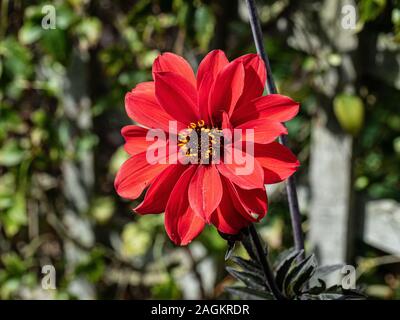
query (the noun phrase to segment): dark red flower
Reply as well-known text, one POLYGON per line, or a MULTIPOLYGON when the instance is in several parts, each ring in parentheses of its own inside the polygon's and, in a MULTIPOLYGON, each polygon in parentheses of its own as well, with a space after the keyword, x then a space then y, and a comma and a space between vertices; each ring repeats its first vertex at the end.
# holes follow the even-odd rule
MULTIPOLYGON (((216 50, 209 53, 201 62, 196 76, 187 61, 181 57, 171 53, 164 53, 157 58, 153 65, 153 81, 141 83, 125 96, 126 111, 131 118, 145 127, 130 125, 123 128, 122 133, 126 141, 125 149, 131 156, 121 167, 115 179, 115 188, 122 198, 136 199, 148 188, 142 203, 133 210, 139 214, 165 213, 165 228, 172 241, 180 245, 186 245, 199 234, 207 223, 213 224, 220 232, 227 234, 236 234, 244 227, 264 217, 267 211, 267 197, 264 185, 280 182, 294 173, 300 164, 291 151, 275 141, 278 136, 288 132, 282 123, 291 119, 298 113, 299 105, 290 98, 276 94, 262 96, 266 79, 264 62, 255 54, 247 54, 229 62, 222 51, 216 50), (178 130, 184 130, 178 139, 178 150, 190 159, 194 155, 187 151, 189 134, 205 132, 210 143, 203 153, 194 154, 197 160, 193 163, 149 163, 146 157, 147 151, 154 141, 145 141, 149 129, 161 129, 167 132, 165 142, 170 144, 177 135, 169 130, 169 121, 176 121, 178 130), (254 155, 246 151, 242 153, 253 160, 253 170, 246 174, 237 174, 242 164, 226 161, 227 154, 222 154, 220 163, 216 162, 213 157, 218 148, 213 145, 214 137, 212 132, 222 132, 223 129, 254 129, 254 135, 247 134, 242 137, 242 144, 249 140, 254 143, 254 155)), ((171 157, 170 151, 166 157, 171 157)))

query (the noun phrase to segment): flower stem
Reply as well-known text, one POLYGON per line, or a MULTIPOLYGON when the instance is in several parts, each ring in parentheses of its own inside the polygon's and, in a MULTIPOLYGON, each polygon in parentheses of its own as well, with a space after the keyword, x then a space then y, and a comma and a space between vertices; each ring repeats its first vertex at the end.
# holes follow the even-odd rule
POLYGON ((261 241, 253 223, 249 226, 250 236, 251 238, 257 253, 258 259, 263 269, 264 274, 268 285, 272 293, 277 300, 287 300, 280 291, 276 284, 274 276, 262 246, 261 241))
MULTIPOLYGON (((251 27, 253 36, 257 51, 263 60, 265 64, 267 76, 267 87, 269 94, 274 94, 278 93, 272 74, 268 56, 264 48, 262 31, 255 4, 255 0, 246 0, 249 13, 251 27)), ((304 250, 304 241, 301 228, 301 219, 296 188, 296 183, 293 175, 286 180, 286 188, 293 232, 295 249, 299 251, 304 250)), ((287 139, 285 135, 281 135, 279 138, 280 143, 285 146, 287 145, 287 139)))

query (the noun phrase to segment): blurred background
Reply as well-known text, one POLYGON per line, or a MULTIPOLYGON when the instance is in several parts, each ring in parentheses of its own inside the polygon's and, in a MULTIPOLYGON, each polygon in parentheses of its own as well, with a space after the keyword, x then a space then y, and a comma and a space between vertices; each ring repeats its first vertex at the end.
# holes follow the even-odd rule
MULTIPOLYGON (((227 244, 210 226, 189 247, 177 248, 171 243, 164 230, 162 215, 136 217, 131 210, 136 204, 119 198, 113 188, 114 174, 127 156, 123 150, 120 129, 131 122, 124 110, 124 95, 138 83, 151 79, 151 64, 160 52, 170 51, 183 56, 196 68, 202 57, 213 48, 223 49, 230 59, 255 51, 244 0, 211 1, 159 0, 150 1, 90 0, 36 1, 0 0, 0 299, 71 299, 226 298, 223 287, 234 283, 224 269, 227 244), (42 282, 47 273, 46 265, 54 266, 56 290, 43 290, 42 282)), ((296 176, 308 253, 316 252, 321 263, 350 263, 356 267, 357 282, 372 297, 383 299, 400 299, 400 1, 394 0, 260 1, 258 5, 265 43, 279 91, 301 102, 301 113, 288 124, 290 146, 303 164, 296 176)), ((262 236, 269 244, 272 260, 285 249, 292 246, 290 219, 283 185, 269 186, 269 214, 258 227, 262 236)), ((239 245, 236 249, 240 255, 243 250, 239 245)))

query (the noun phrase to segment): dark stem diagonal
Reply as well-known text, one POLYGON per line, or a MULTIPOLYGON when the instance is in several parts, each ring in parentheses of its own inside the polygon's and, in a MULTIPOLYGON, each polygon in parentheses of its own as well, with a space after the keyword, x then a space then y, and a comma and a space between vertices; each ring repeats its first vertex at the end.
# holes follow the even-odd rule
POLYGON ((258 260, 261 265, 267 284, 271 291, 274 297, 278 300, 288 300, 280 291, 276 283, 274 275, 272 270, 267 259, 267 255, 264 251, 263 246, 260 239, 255 227, 254 224, 251 224, 248 229, 249 229, 249 234, 251 238, 258 260))
MULTIPOLYGON (((269 95, 278 93, 272 74, 268 56, 265 51, 263 43, 263 37, 261 27, 256 8, 255 0, 245 0, 248 8, 252 32, 257 52, 261 57, 265 64, 267 75, 267 87, 269 95)), ((301 227, 301 218, 298 201, 295 179, 293 175, 286 180, 286 189, 293 231, 295 249, 299 251, 304 250, 304 242, 301 227)), ((285 146, 287 145, 287 137, 283 135, 278 138, 280 143, 285 146)))

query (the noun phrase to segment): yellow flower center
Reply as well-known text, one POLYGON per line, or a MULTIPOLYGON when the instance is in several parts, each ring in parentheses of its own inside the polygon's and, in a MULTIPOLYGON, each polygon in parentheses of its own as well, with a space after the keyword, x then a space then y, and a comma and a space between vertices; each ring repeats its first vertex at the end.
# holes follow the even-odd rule
POLYGON ((191 163, 208 164, 212 161, 220 157, 222 129, 211 127, 205 124, 205 120, 200 120, 195 123, 190 123, 187 129, 186 129, 178 135, 178 145, 183 154, 186 156, 191 163))

